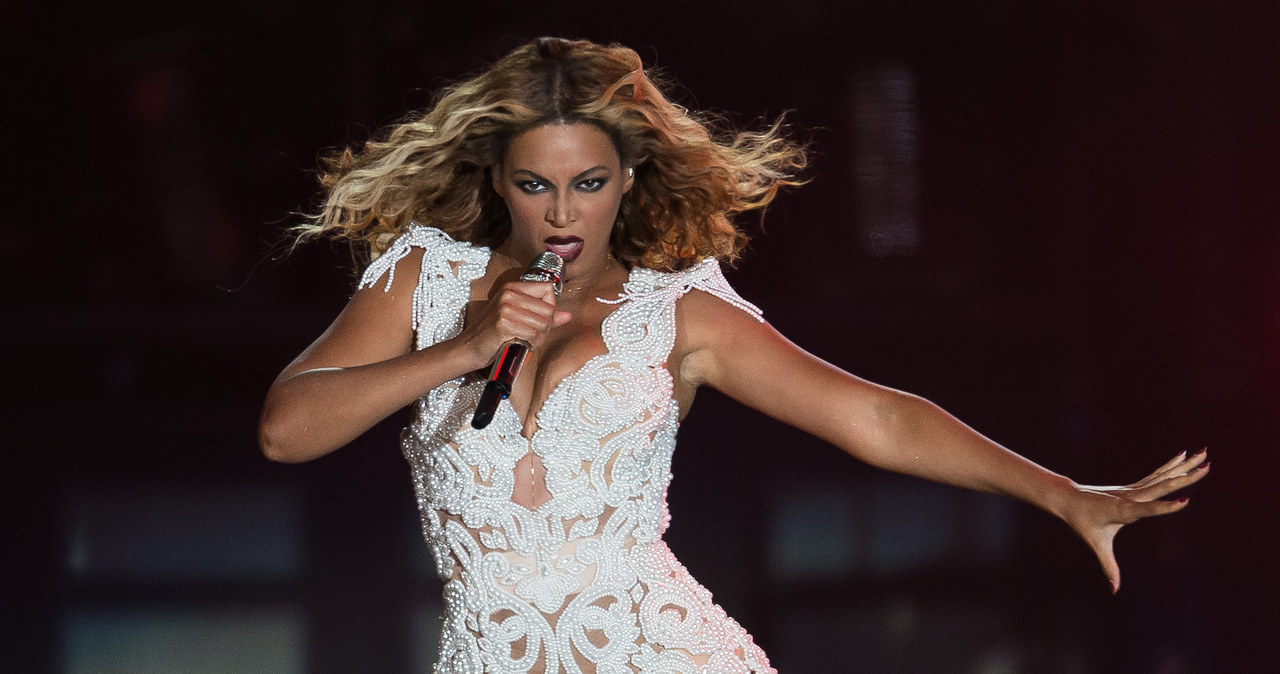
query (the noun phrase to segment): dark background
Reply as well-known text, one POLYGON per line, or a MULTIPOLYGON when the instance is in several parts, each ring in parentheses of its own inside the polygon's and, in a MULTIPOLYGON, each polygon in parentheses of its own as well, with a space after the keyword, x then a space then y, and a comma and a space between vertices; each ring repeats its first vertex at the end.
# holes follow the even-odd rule
POLYGON ((1090 554, 1062 525, 1028 507, 882 474, 707 391, 683 427, 671 493, 671 548, 785 672, 1272 672, 1279 647, 1273 409, 1280 403, 1280 242, 1274 215, 1280 205, 1280 15, 1274 3, 1165 1, 663 3, 362 2, 90 3, 10 1, 0 11, 6 79, 4 374, 5 546, 0 671, 263 671, 233 658, 278 645, 262 623, 295 635, 290 672, 398 672, 421 666, 440 592, 420 540, 395 417, 341 452, 304 466, 273 466, 258 455, 253 434, 261 398, 274 375, 329 323, 351 291, 353 276, 345 252, 321 242, 282 258, 280 231, 314 203, 317 152, 353 142, 429 101, 433 90, 541 34, 624 42, 678 79, 677 101, 749 125, 784 113, 815 150, 812 184, 781 197, 768 216, 730 281, 793 341, 853 373, 928 397, 1003 444, 1083 483, 1132 482, 1177 452, 1210 446, 1215 475, 1191 490, 1186 512, 1125 530, 1117 542, 1125 586, 1114 599, 1090 554), (127 641, 162 653, 209 648, 197 667, 115 652, 127 641), (164 631, 173 624, 219 626, 207 647, 164 631))

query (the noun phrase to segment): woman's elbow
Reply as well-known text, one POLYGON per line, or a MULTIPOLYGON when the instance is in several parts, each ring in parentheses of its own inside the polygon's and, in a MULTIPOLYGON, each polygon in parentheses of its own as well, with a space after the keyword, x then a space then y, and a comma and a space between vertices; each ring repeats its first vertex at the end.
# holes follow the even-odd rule
POLYGON ((298 463, 306 461, 312 458, 299 451, 300 449, 293 440, 296 435, 282 428, 283 424, 276 417, 270 408, 264 408, 257 430, 257 438, 259 447, 263 455, 270 461, 282 463, 298 463))
POLYGON ((846 451, 871 465, 892 470, 901 459, 902 449, 914 442, 919 430, 919 420, 932 404, 925 399, 910 393, 889 389, 882 389, 872 401, 864 424, 858 424, 855 437, 847 439, 846 451))
POLYGON ((877 398, 873 406, 876 420, 881 427, 888 433, 900 433, 914 426, 915 419, 933 405, 928 400, 908 392, 885 388, 877 398))

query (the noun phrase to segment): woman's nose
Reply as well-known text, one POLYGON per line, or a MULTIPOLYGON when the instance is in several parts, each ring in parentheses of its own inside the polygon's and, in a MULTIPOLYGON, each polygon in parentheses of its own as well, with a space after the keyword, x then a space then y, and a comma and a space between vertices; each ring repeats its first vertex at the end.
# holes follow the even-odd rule
POLYGON ((575 220, 576 216, 572 199, 567 196, 557 196, 553 198, 546 214, 546 221, 551 224, 557 227, 565 227, 575 220))

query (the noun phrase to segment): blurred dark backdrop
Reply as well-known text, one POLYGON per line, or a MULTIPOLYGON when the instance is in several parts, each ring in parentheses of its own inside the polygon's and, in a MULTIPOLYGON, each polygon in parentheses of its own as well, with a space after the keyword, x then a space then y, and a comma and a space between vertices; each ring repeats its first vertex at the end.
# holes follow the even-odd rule
POLYGON ((682 429, 672 488, 670 546, 786 672, 1265 672, 1276 666, 1278 608, 1273 411, 1280 402, 1280 247, 1274 215, 1280 205, 1280 13, 1273 2, 963 0, 958 2, 446 3, 409 0, 76 3, 11 0, 0 8, 7 114, 4 352, 5 539, 0 670, 18 672, 426 672, 439 624, 439 587, 420 538, 395 417, 341 452, 304 466, 269 465, 253 441, 258 404, 274 374, 328 324, 353 288, 349 257, 323 243, 280 258, 280 231, 314 203, 317 152, 354 142, 429 100, 433 89, 544 33, 626 43, 678 79, 677 100, 748 125, 784 113, 816 150, 812 184, 781 198, 730 280, 795 342, 856 374, 929 397, 998 441, 1083 483, 1131 482, 1179 451, 1210 446, 1215 470, 1183 514, 1125 530, 1118 542, 1125 587, 1114 599, 1088 551, 1057 521, 1021 505, 883 474, 707 391, 682 429))

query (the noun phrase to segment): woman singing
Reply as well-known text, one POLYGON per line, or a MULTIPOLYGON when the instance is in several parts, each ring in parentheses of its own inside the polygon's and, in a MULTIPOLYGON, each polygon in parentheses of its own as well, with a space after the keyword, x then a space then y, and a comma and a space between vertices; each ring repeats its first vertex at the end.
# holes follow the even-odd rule
POLYGON ((675 559, 661 538, 668 521, 665 499, 677 427, 701 386, 709 386, 881 468, 1024 500, 1061 518, 1094 550, 1114 590, 1120 582, 1111 542, 1123 524, 1181 509, 1186 501, 1161 499, 1207 475, 1206 454, 1179 455, 1138 483, 1123 487, 1086 487, 1054 474, 986 439, 923 398, 871 384, 813 357, 783 338, 722 277, 720 263, 738 254, 746 239, 731 222, 737 213, 765 207, 805 166, 804 152, 775 125, 762 133, 715 134, 701 117, 668 101, 630 48, 541 38, 518 49, 478 76, 447 89, 427 113, 390 128, 379 140, 332 158, 322 178, 328 199, 302 235, 342 237, 372 258, 352 299, 330 328, 280 374, 267 395, 260 426, 260 447, 273 460, 298 463, 335 451, 406 404, 416 410, 401 447, 411 467, 425 534, 444 584, 445 619, 437 672, 773 672, 764 653, 675 559), (521 372, 487 427, 470 424, 496 353, 513 341, 532 345, 521 372), (532 259, 547 251, 564 259, 562 285, 519 278, 532 259))

